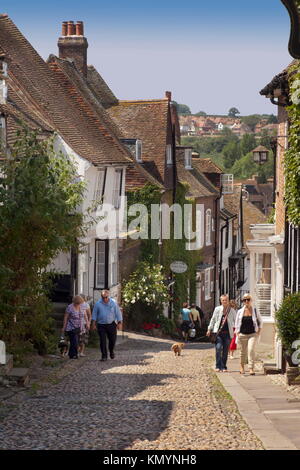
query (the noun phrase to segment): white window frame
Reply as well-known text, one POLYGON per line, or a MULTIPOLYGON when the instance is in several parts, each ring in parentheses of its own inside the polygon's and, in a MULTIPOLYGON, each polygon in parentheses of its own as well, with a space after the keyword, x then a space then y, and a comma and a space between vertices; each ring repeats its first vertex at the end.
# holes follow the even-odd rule
POLYGON ((136 161, 141 163, 142 161, 142 141, 138 139, 136 140, 135 153, 136 157, 136 161))
POLYGON ((119 209, 120 207, 123 179, 123 170, 121 169, 115 169, 114 182, 112 199, 112 203, 115 209, 119 209))
POLYGON ((221 175, 221 179, 222 193, 225 194, 232 194, 233 192, 233 174, 223 174, 221 175))
POLYGON ((110 240, 109 255, 109 281, 110 287, 114 286, 118 284, 118 241, 119 240, 115 239, 114 240, 110 240))
POLYGON ((106 276, 106 245, 107 247, 106 241, 102 240, 96 240, 95 245, 95 288, 97 289, 101 289, 105 288, 106 276))
POLYGON ((257 252, 254 257, 255 263, 255 292, 256 306, 262 316, 269 318, 271 318, 272 314, 272 274, 273 267, 272 262, 272 253, 268 252, 257 252), (270 267, 263 266, 264 260, 264 255, 267 255, 270 262, 270 267), (269 277, 269 282, 263 282, 265 277, 269 277))
POLYGON ((172 146, 171 144, 167 144, 166 149, 166 163, 169 165, 173 164, 172 153, 172 146))
POLYGON ((93 199, 94 202, 98 201, 98 202, 101 206, 103 203, 103 199, 105 190, 106 174, 106 167, 105 169, 101 168, 102 169, 98 169, 95 182, 94 196, 93 199))
POLYGON ((192 150, 190 149, 185 149, 185 157, 184 155, 185 161, 185 169, 192 169, 192 150))
POLYGON ((205 234, 206 246, 210 246, 212 243, 211 237, 212 227, 212 220, 211 209, 207 209, 206 211, 205 222, 205 234))
POLYGON ((205 270, 205 279, 204 283, 205 291, 205 300, 207 300, 211 299, 211 277, 210 272, 211 274, 211 270, 210 268, 205 270))

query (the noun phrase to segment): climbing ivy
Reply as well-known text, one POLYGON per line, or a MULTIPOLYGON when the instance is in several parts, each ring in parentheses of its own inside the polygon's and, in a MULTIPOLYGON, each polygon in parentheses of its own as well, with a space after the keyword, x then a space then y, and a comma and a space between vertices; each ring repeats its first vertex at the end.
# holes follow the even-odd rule
MULTIPOLYGON (((180 239, 174 239, 174 220, 172 219, 170 228, 171 238, 168 240, 163 240, 161 247, 159 249, 158 240, 154 239, 141 240, 141 250, 140 261, 148 263, 153 266, 158 263, 162 265, 165 279, 170 275, 170 264, 174 261, 181 261, 187 264, 188 268, 186 272, 181 274, 173 274, 174 285, 173 292, 174 318, 178 316, 183 302, 187 300, 187 293, 189 288, 191 302, 195 301, 196 291, 195 279, 196 275, 196 264, 201 261, 201 256, 199 250, 190 251, 186 250, 186 246, 187 240, 184 236, 180 239)), ((144 204, 148 210, 148 220, 149 228, 151 225, 151 204, 158 204, 163 201, 171 206, 173 203, 172 190, 163 195, 157 186, 148 184, 143 187, 143 188, 127 193, 127 203, 129 208, 131 204, 139 203, 144 204)), ((189 188, 187 184, 178 184, 176 188, 176 194, 174 203, 180 205, 183 213, 185 204, 191 204, 193 213, 195 216, 195 201, 186 197, 187 192, 189 188)), ((182 232, 184 235, 184 217, 182 220, 182 232)))
POLYGON ((300 78, 299 61, 289 69, 289 81, 291 105, 287 107, 290 125, 289 130, 289 145, 288 149, 285 153, 284 161, 285 183, 285 200, 288 220, 296 225, 300 225, 300 78))

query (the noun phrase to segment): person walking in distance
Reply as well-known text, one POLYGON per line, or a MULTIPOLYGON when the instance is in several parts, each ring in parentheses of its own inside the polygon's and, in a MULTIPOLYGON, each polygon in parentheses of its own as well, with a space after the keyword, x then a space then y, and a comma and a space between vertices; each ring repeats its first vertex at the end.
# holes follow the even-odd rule
POLYGON ((100 342, 100 348, 102 356, 101 361, 106 361, 108 356, 107 351, 107 337, 108 339, 108 346, 110 354, 110 358, 114 359, 115 355, 114 351, 117 335, 117 328, 122 329, 122 314, 116 301, 109 296, 109 291, 104 289, 101 293, 101 299, 96 302, 92 314, 92 330, 98 329, 98 331, 100 342))
POLYGON ((237 313, 235 325, 235 332, 237 336, 237 340, 241 347, 240 364, 240 373, 244 375, 244 368, 248 353, 248 363, 250 375, 255 375, 254 369, 255 355, 255 348, 262 326, 263 321, 260 314, 252 304, 252 298, 250 294, 244 294, 243 301, 244 305, 237 313))
POLYGON ((227 365, 228 351, 231 339, 233 338, 234 334, 233 330, 235 322, 236 315, 236 311, 230 306, 228 296, 223 294, 220 298, 221 306, 216 307, 214 311, 210 322, 208 327, 207 334, 208 338, 212 333, 216 334, 215 351, 216 349, 216 365, 215 372, 221 372, 219 371, 226 372, 227 370, 227 365))

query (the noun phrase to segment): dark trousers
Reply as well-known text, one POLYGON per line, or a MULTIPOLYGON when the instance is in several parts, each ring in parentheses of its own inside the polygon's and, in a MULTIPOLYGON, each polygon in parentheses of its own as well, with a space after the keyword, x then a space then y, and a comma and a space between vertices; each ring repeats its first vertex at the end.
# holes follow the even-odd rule
POLYGON ((229 333, 222 333, 217 336, 215 347, 216 349, 216 368, 221 370, 225 370, 227 369, 227 365, 228 351, 231 340, 229 333))
POLYGON ((74 330, 72 330, 67 332, 68 336, 70 340, 69 355, 70 358, 77 357, 78 355, 78 348, 79 334, 74 330))
POLYGON ((100 349, 102 354, 102 358, 107 358, 107 339, 105 338, 108 338, 109 351, 111 355, 113 353, 117 337, 117 327, 115 322, 114 322, 110 324, 99 324, 97 325, 100 342, 100 349))

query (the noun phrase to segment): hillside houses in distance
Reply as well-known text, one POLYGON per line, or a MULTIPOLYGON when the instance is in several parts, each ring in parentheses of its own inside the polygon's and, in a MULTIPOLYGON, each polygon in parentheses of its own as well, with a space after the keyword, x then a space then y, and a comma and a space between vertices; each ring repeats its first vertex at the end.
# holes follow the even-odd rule
POLYGON ((267 119, 263 119, 255 126, 254 131, 239 118, 226 116, 209 116, 179 115, 180 131, 182 136, 217 136, 226 128, 230 129, 233 133, 239 137, 241 137, 246 134, 258 134, 265 131, 270 135, 273 135, 277 130, 277 124, 268 124, 267 119))

